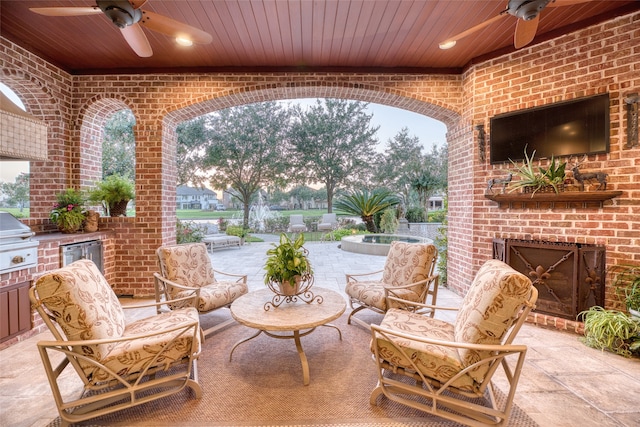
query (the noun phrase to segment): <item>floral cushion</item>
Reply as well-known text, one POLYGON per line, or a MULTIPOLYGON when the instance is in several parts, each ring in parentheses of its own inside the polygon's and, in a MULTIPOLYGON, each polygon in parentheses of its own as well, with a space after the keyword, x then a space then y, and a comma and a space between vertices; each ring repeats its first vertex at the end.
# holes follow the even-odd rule
MULTIPOLYGON (((94 263, 89 260, 79 260, 61 269, 55 270, 44 275, 37 280, 35 285, 39 298, 45 306, 55 317, 56 321, 63 331, 68 340, 79 340, 108 339, 122 336, 125 329, 125 317, 121 306, 114 292, 94 263)), ((114 344, 104 344, 93 348, 83 347, 82 351, 88 356, 99 359, 110 351, 114 344)))
MULTIPOLYGON (((456 349, 449 347, 427 344, 401 338, 391 338, 394 344, 381 337, 376 340, 380 357, 388 361, 393 365, 411 370, 416 369, 411 362, 415 363, 417 369, 427 377, 444 383, 465 367, 456 349), (409 359, 397 348, 401 347, 409 359)), ((404 310, 391 308, 386 314, 380 326, 386 328, 424 338, 450 341, 454 341, 454 334, 453 325, 444 321, 404 310)), ((452 385, 466 391, 475 391, 478 385, 468 374, 457 379, 452 385)))
MULTIPOLYGON (((454 326, 455 341, 480 344, 499 344, 513 323, 516 315, 525 302, 529 299, 532 283, 530 279, 500 260, 489 260, 480 268, 469 291, 464 298, 454 326)), ((464 361, 465 367, 488 356, 487 352, 480 352, 473 350, 461 350, 461 357, 464 361)), ((482 381, 489 366, 484 365, 470 374, 478 381, 482 381)))
POLYGON ((399 286, 409 285, 427 279, 432 273, 432 261, 437 255, 437 250, 433 244, 413 244, 395 241, 391 243, 390 249, 386 260, 382 279, 377 281, 348 281, 345 288, 346 294, 365 305, 377 308, 383 311, 388 310, 385 292, 385 286, 391 295, 411 301, 422 302, 420 298, 427 283, 404 289, 392 289, 399 286))
MULTIPOLYGON (((489 260, 481 267, 462 303, 454 325, 449 323, 418 314, 397 309, 388 310, 380 326, 421 337, 463 343, 486 344, 500 344, 522 306, 529 298, 532 284, 528 278, 501 261, 489 260)), ((464 349, 455 349, 397 338, 392 338, 393 342, 402 348, 406 348, 409 356, 425 376, 444 382, 451 378, 463 369, 489 356, 489 352, 464 349)), ((405 356, 386 339, 378 338, 375 343, 379 348, 380 356, 394 365, 409 368, 413 368, 405 356)), ((475 391, 486 375, 489 365, 483 364, 455 381, 453 385, 464 390, 475 391)))
MULTIPOLYGON (((184 286, 199 288, 211 284, 215 282, 214 272, 212 268, 211 263, 206 247, 204 243, 189 244, 169 246, 165 246, 158 249, 158 255, 162 274, 165 278, 184 286)), ((175 295, 170 293, 171 297, 175 299, 175 295)))
MULTIPOLYGON (((358 301, 370 307, 374 307, 383 311, 387 311, 387 301, 385 293, 385 287, 383 283, 379 281, 349 281, 346 285, 345 290, 346 294, 354 298, 358 301)), ((420 295, 411 289, 402 289, 400 290, 392 290, 391 293, 395 296, 411 301, 415 301, 420 302, 420 295)))
MULTIPOLYGON (((39 299, 52 314, 68 340, 118 339, 139 334, 159 332, 184 323, 198 323, 198 311, 193 308, 182 309, 161 314, 126 325, 124 312, 118 298, 93 262, 89 260, 79 260, 61 269, 55 270, 44 275, 36 281, 35 285, 39 299)), ((157 355, 170 340, 181 331, 143 338, 138 340, 123 341, 97 345, 82 345, 73 350, 99 362, 121 375, 138 372, 157 355)), ((151 366, 165 368, 190 354, 193 333, 185 334, 169 345, 151 366)), ((108 374, 91 363, 80 360, 80 364, 90 380, 97 382, 108 378, 108 374)), ((197 351, 201 343, 196 343, 197 351)))
MULTIPOLYGON (((169 280, 188 287, 200 288, 200 297, 197 304, 198 311, 207 312, 228 305, 240 296, 248 292, 247 283, 232 281, 216 281, 207 249, 204 243, 187 244, 161 247, 158 251, 162 275, 169 280)), ((169 297, 175 299, 192 295, 191 291, 186 291, 168 286, 169 297)))
MULTIPOLYGON (((206 312, 223 307, 231 303, 240 296, 248 292, 246 284, 233 281, 220 281, 200 288, 200 296, 197 305, 198 312, 206 312)), ((175 292, 174 298, 186 297, 192 295, 190 291, 175 292)))
MULTIPOLYGON (((128 341, 122 341, 113 346, 109 353, 105 354, 100 361, 105 366, 122 376, 140 372, 149 366, 167 369, 173 364, 191 355, 192 342, 194 337, 193 330, 189 329, 186 333, 181 330, 128 341)), ((194 307, 174 310, 134 322, 126 326, 122 338, 158 332, 175 327, 181 324, 198 323, 198 312, 194 307)), ((96 383, 110 379, 109 375, 103 370, 94 366, 84 366, 85 373, 96 383)), ((198 352, 200 348, 200 341, 199 325, 196 336, 197 341, 193 351, 198 352)))
MULTIPOLYGON (((431 244, 415 244, 395 241, 391 243, 390 248, 385 264, 382 280, 387 286, 392 287, 407 285, 427 279, 432 273, 432 259, 437 256, 437 250, 435 246, 431 244)), ((414 293, 421 294, 426 284, 422 284, 413 288, 414 293)))

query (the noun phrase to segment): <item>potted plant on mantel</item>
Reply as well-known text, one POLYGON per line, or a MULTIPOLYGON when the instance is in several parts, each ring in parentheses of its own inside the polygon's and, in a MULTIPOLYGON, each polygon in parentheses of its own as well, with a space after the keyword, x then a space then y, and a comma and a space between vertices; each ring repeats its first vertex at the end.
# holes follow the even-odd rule
POLYGON ((135 187, 133 182, 129 178, 118 174, 107 176, 103 181, 96 183, 96 187, 89 191, 89 201, 94 202, 101 203, 106 214, 112 217, 122 216, 126 216, 126 210, 129 201, 134 199, 135 193, 134 191, 135 187))
POLYGON ((74 233, 80 230, 86 217, 83 208, 85 200, 81 192, 75 189, 70 188, 56 195, 56 203, 50 214, 51 221, 56 224, 59 230, 64 233, 74 233))
POLYGON ((515 168, 511 172, 520 179, 510 182, 510 191, 521 190, 526 193, 546 192, 552 191, 556 193, 563 191, 564 187, 566 162, 562 163, 556 161, 552 155, 549 168, 533 167, 533 161, 535 154, 535 149, 529 157, 525 146, 524 154, 525 158, 521 166, 512 160, 511 162, 515 168))
POLYGON ((301 284, 306 281, 309 282, 312 278, 312 268, 307 256, 309 252, 303 247, 304 241, 304 234, 300 233, 294 242, 285 234, 281 233, 279 244, 272 244, 273 247, 267 251, 268 258, 265 264, 265 282, 272 290, 276 291, 273 285, 275 284, 282 295, 296 295, 301 292, 301 284))

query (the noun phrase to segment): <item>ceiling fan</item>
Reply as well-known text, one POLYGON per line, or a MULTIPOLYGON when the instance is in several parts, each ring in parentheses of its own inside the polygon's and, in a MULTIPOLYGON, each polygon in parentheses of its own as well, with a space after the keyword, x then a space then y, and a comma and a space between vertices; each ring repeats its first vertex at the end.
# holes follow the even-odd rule
POLYGON ((463 32, 449 38, 439 44, 441 49, 447 49, 453 47, 457 41, 490 25, 509 15, 517 18, 516 27, 514 35, 514 45, 516 49, 523 47, 530 43, 535 37, 537 31, 541 11, 546 7, 553 7, 566 6, 593 1, 591 0, 509 0, 506 9, 502 11, 496 16, 473 27, 463 32))
POLYGON ((150 57, 153 53, 151 47, 142 27, 170 36, 175 37, 178 43, 188 45, 192 43, 208 44, 212 41, 212 37, 209 33, 162 15, 140 9, 148 0, 96 0, 96 6, 82 7, 49 7, 29 8, 36 13, 48 16, 78 16, 104 13, 115 26, 119 28, 125 40, 137 55, 141 57, 150 57))

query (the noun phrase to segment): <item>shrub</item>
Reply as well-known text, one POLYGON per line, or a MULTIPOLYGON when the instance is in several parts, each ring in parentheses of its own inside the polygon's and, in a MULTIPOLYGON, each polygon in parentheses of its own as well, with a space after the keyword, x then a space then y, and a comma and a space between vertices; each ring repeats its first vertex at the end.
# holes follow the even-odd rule
POLYGON ((413 223, 419 223, 426 222, 426 218, 425 211, 422 207, 412 207, 407 210, 406 215, 405 215, 408 222, 413 223))
POLYGON ((443 209, 444 210, 431 211, 429 212, 428 217, 428 222, 435 223, 443 223, 445 220, 445 216, 446 218, 447 211, 443 209))
POLYGON ((396 208, 390 208, 385 210, 384 211, 380 219, 380 229, 383 233, 390 234, 395 233, 398 227, 399 223, 397 217, 396 208))
POLYGON ((176 226, 176 239, 178 244, 186 243, 190 243, 201 242, 205 234, 206 229, 192 221, 182 221, 178 219, 176 226))
POLYGON ((248 234, 249 230, 240 225, 228 225, 226 228, 226 234, 232 236, 236 236, 241 238, 245 238, 248 234))

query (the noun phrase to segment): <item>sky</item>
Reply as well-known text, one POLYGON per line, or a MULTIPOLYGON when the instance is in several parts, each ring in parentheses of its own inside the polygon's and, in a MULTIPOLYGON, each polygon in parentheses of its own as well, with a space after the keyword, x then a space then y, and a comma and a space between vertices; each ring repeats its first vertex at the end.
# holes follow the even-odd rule
MULTIPOLYGON (((367 110, 368 114, 372 114, 371 126, 379 126, 378 135, 379 144, 377 149, 383 152, 388 140, 393 138, 404 127, 408 128, 410 137, 416 136, 423 145, 425 152, 430 152, 434 145, 441 146, 446 143, 446 126, 440 121, 409 111, 377 104, 370 103, 367 110)), ((19 173, 29 171, 29 162, 19 161, 0 161, 0 181, 13 182, 19 173)), ((4 85, 0 82, 0 90, 19 106, 24 109, 21 101, 4 85)), ((299 103, 305 106, 315 103, 315 99, 284 100, 283 102, 299 103)))

